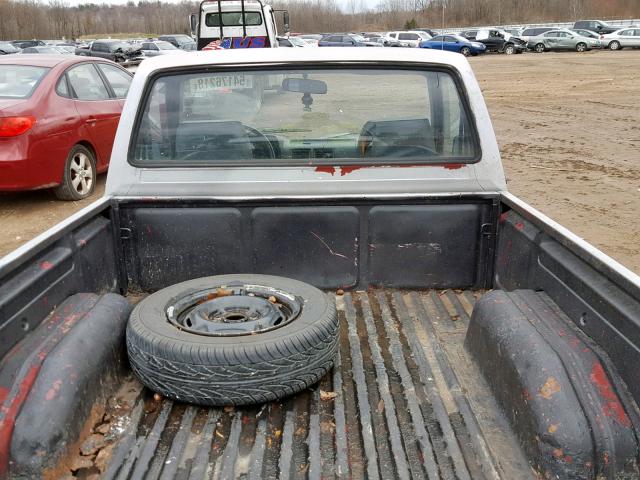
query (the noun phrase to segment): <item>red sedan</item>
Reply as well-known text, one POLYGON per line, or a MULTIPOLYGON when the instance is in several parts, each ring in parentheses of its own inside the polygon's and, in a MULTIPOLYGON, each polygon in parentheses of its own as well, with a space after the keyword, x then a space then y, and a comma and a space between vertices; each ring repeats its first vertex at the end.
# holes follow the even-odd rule
POLYGON ((95 188, 96 175, 107 170, 114 138, 126 95, 132 79, 131 74, 113 62, 94 58, 57 55, 8 55, 0 57, 0 191, 9 191, 53 188, 56 196, 64 200, 78 200, 89 196, 95 188))

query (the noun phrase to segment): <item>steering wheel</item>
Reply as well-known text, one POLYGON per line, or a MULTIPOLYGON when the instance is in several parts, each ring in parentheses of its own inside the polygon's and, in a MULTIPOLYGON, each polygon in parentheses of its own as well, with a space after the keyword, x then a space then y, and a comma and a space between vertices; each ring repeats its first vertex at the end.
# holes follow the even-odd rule
MULTIPOLYGON (((254 128, 243 125, 252 149, 253 158, 248 160, 252 160, 256 159, 263 160, 272 160, 276 158, 273 146, 266 136, 254 128)), ((210 160, 213 153, 217 148, 212 149, 210 145, 214 144, 213 147, 220 147, 216 143, 220 140, 215 136, 211 136, 206 138, 194 148, 194 150, 182 157, 182 160, 210 160)), ((222 157, 220 160, 224 160, 222 157)))
POLYGON ((253 155, 254 159, 263 159, 272 160, 276 158, 275 150, 271 142, 263 133, 251 127, 244 125, 244 127, 250 140, 252 145, 253 155))

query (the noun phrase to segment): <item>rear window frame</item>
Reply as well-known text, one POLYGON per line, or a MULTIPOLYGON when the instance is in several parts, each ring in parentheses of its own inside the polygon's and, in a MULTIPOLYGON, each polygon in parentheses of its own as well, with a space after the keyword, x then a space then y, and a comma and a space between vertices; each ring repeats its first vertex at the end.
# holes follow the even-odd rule
MULTIPOLYGON (((243 23, 232 24, 226 25, 228 24, 223 23, 223 16, 226 14, 239 14, 243 15, 241 10, 239 11, 223 11, 222 13, 218 12, 207 12, 205 15, 205 28, 243 27, 243 23), (218 25, 209 25, 208 18, 215 15, 217 15, 220 20, 218 25)), ((260 23, 246 23, 246 27, 257 27, 263 25, 264 21, 262 13, 258 11, 245 11, 245 22, 248 14, 254 14, 258 15, 260 19, 260 23)))
POLYGON ((49 67, 36 65, 16 64, 2 64, 8 66, 21 67, 25 67, 40 68, 45 70, 44 74, 40 77, 31 90, 28 95, 20 97, 12 96, 6 96, 0 95, 0 99, 8 99, 25 100, 31 98, 42 82, 45 77, 50 74, 54 67, 49 67))
POLYGON ((294 168, 332 166, 348 166, 439 165, 470 165, 482 161, 483 153, 476 118, 470 103, 468 93, 459 71, 448 65, 407 62, 356 62, 328 62, 324 63, 310 62, 301 62, 294 65, 283 65, 279 63, 267 63, 258 65, 226 64, 218 65, 214 68, 202 66, 171 68, 156 71, 147 78, 137 109, 127 149, 127 161, 131 166, 142 169, 201 169, 275 167, 290 167, 294 168), (437 158, 432 161, 409 159, 336 159, 289 159, 233 161, 219 161, 215 163, 191 162, 180 163, 174 160, 162 161, 135 160, 134 155, 137 139, 149 97, 156 81, 163 77, 179 75, 189 75, 205 73, 246 72, 305 70, 344 70, 345 68, 352 70, 398 70, 426 72, 440 72, 450 75, 456 87, 469 124, 475 155, 470 158, 437 158))

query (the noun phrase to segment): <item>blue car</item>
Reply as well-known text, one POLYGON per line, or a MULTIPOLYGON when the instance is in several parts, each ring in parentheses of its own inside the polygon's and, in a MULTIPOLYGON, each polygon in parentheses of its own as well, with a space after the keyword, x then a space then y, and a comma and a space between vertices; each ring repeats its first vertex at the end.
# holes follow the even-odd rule
POLYGON ((444 50, 463 54, 465 56, 477 55, 485 52, 487 46, 482 43, 470 41, 459 35, 448 34, 446 35, 439 35, 429 40, 421 42, 420 48, 427 48, 437 50, 444 50))

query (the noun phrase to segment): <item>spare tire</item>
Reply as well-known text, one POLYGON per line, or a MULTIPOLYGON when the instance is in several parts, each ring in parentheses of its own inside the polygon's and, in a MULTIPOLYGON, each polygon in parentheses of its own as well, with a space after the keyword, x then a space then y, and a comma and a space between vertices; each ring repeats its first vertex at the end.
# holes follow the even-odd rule
POLYGON ((174 400, 209 406, 253 404, 276 400, 300 391, 314 384, 331 369, 338 344, 338 321, 333 299, 311 285, 295 280, 273 276, 248 274, 205 277, 170 286, 143 299, 131 313, 126 332, 127 348, 132 369, 144 384, 152 390, 174 400))

